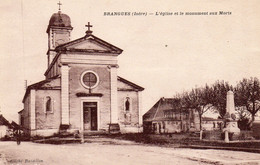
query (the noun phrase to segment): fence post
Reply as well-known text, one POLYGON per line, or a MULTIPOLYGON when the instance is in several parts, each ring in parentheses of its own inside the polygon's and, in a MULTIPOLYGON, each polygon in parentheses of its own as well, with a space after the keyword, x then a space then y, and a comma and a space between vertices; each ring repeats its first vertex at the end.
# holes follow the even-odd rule
POLYGON ((225 142, 228 143, 229 143, 229 135, 227 130, 225 130, 225 142))
POLYGON ((200 130, 200 140, 202 140, 202 136, 203 132, 204 131, 200 130))

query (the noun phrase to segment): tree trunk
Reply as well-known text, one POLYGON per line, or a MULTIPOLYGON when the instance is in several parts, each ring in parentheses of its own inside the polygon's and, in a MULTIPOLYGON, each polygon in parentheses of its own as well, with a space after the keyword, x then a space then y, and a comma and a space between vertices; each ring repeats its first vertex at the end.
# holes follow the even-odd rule
POLYGON ((200 112, 199 114, 200 126, 200 130, 202 130, 202 114, 200 112))
POLYGON ((255 113, 253 113, 251 114, 252 118, 252 119, 250 123, 250 128, 252 128, 253 123, 255 119, 255 113))

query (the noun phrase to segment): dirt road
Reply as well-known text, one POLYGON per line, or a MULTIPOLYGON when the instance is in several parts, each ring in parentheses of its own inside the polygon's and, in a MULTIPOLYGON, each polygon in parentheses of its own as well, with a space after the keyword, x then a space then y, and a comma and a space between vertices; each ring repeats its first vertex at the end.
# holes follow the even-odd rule
POLYGON ((129 142, 122 142, 110 144, 108 139, 106 143, 102 139, 98 142, 96 142, 81 144, 73 144, 59 145, 41 144, 28 142, 24 142, 19 146, 14 142, 0 142, 0 151, 2 162, 5 161, 9 164, 46 164, 50 165, 54 164, 71 165, 87 165, 91 164, 96 165, 144 165, 148 164, 155 165, 169 165, 167 164, 175 165, 182 164, 180 165, 213 164, 260 164, 260 154, 230 151, 212 150, 203 150, 171 148, 143 145, 129 142))

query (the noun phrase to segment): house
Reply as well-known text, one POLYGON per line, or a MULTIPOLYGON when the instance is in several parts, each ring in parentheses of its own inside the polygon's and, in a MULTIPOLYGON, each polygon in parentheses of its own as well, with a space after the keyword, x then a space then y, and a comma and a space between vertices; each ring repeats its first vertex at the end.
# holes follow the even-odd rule
POLYGON ((123 50, 95 36, 91 30, 92 25, 86 25, 88 29, 83 37, 70 41, 72 29, 70 17, 59 10, 51 16, 47 29, 48 39, 48 47, 47 56, 48 66, 45 73, 45 79, 41 81, 28 86, 23 99, 24 109, 19 112, 20 123, 23 128, 25 133, 31 136, 39 135, 44 136, 50 136, 62 130, 70 132, 79 131, 90 132, 109 131, 113 128, 120 129, 120 133, 139 132, 142 130, 142 92, 144 88, 117 75, 118 63, 118 57, 123 51, 123 50))
POLYGON ((0 115, 0 138, 2 138, 6 136, 6 135, 9 136, 10 136, 10 132, 11 126, 8 120, 5 119, 1 113, 0 115))
POLYGON ((197 113, 193 110, 186 109, 181 106, 181 103, 179 99, 173 98, 160 98, 152 108, 147 112, 143 115, 143 128, 145 133, 173 133, 180 132, 195 131, 199 130, 199 118, 197 113))

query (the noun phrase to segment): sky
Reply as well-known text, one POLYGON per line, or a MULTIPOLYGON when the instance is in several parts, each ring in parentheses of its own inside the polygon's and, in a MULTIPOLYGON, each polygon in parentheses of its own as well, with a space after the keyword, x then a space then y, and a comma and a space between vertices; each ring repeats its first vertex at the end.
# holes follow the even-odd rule
MULTIPOLYGON (((86 25, 89 21, 93 26, 93 35, 98 37, 124 50, 118 58, 118 75, 145 88, 143 95, 143 113, 150 109, 161 97, 173 97, 175 94, 208 84, 212 84, 217 80, 224 80, 234 85, 243 78, 256 77, 260 78, 260 8, 258 0, 227 0, 223 1, 215 0, 185 0, 181 1, 173 0, 158 1, 154 0, 76 0, 62 0, 61 12, 70 16, 73 29, 71 33, 72 40, 85 36, 86 25), (138 12, 147 13, 147 16, 104 16, 104 12, 138 12), (231 12, 231 15, 185 15, 186 12, 220 12, 218 11, 231 12), (156 12, 169 12, 174 14, 166 16, 156 15, 156 12), (180 15, 182 11, 184 15, 180 15)), ((25 91, 25 79, 29 85, 45 79, 44 74, 47 68, 47 57, 48 39, 46 31, 51 14, 58 12, 57 0, 8 0, 0 2, 0 81, 0 112, 9 120, 19 121, 17 112, 23 109, 22 101, 25 91)))

